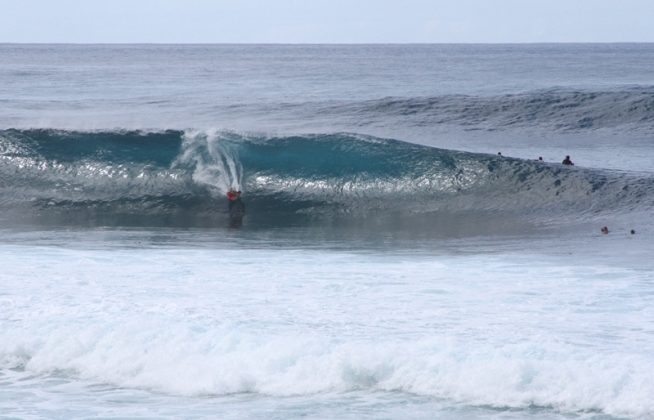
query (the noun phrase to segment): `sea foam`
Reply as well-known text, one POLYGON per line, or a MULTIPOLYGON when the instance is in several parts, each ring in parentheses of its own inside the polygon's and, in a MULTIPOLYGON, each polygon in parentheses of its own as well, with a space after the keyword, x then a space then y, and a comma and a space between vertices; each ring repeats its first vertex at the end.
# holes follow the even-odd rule
POLYGON ((645 416, 654 414, 651 347, 651 322, 641 322, 650 315, 643 290, 648 290, 636 272, 618 267, 568 265, 565 260, 539 262, 537 258, 509 263, 505 256, 477 257, 371 256, 334 252, 251 250, 40 250, 41 264, 26 265, 31 248, 2 248, 2 256, 9 268, 3 276, 8 292, 2 299, 3 316, 0 334, 0 366, 46 377, 56 375, 180 396, 214 396, 249 393, 273 396, 304 396, 362 391, 403 392, 474 406, 523 409, 535 406, 567 413, 593 410, 612 415, 645 416), (594 278, 592 291, 584 285, 594 278), (637 348, 626 343, 641 342, 637 348))

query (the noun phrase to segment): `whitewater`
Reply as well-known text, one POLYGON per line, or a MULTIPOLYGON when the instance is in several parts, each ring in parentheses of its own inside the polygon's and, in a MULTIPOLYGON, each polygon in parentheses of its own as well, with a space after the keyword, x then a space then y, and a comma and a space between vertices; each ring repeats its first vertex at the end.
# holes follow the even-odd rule
POLYGON ((654 418, 654 244, 651 220, 654 209, 654 46, 649 44, 285 46, 255 45, 20 45, 0 44, 0 319, 0 418, 316 418, 591 419, 654 418), (247 214, 237 228, 230 222, 225 192, 242 189, 247 214), (560 165, 567 154, 576 165, 560 165))

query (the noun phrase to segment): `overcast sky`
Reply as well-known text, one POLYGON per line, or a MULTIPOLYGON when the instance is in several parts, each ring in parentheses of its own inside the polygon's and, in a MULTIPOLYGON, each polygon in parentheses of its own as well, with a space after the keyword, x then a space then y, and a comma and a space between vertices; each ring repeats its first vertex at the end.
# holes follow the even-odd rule
POLYGON ((0 42, 141 43, 395 43, 418 42, 448 43, 541 42, 654 42, 654 0, 0 0, 0 42))

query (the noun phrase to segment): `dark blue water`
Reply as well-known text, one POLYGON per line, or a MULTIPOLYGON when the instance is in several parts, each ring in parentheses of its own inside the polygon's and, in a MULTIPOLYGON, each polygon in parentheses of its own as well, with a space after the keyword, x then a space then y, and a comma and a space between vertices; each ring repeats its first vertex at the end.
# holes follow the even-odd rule
POLYGON ((436 133, 439 125, 463 129, 496 130, 527 127, 549 131, 556 131, 630 127, 636 131, 651 134, 654 44, 572 44, 568 45, 426 45, 384 46, 314 46, 160 45, 94 46, 4 45, 0 46, 0 97, 4 110, 0 123, 3 128, 158 128, 223 128, 253 131, 264 129, 300 129, 309 131, 401 128, 409 132, 429 125, 436 133))
POLYGON ((654 44, 567 45, 436 45, 376 46, 96 45, 0 45, 0 123, 3 205, 7 208, 35 207, 40 215, 73 208, 95 213, 121 214, 120 225, 133 213, 140 216, 133 224, 147 223, 147 215, 173 215, 168 223, 197 224, 196 215, 205 223, 229 187, 244 188, 264 224, 283 219, 380 211, 419 214, 443 210, 503 210, 518 214, 546 208, 575 214, 651 206, 654 151, 654 44), (561 172, 555 165, 570 154, 579 166, 596 169, 561 172), (509 161, 482 154, 499 152, 523 161, 509 161), (532 164, 539 155, 554 166, 532 164))

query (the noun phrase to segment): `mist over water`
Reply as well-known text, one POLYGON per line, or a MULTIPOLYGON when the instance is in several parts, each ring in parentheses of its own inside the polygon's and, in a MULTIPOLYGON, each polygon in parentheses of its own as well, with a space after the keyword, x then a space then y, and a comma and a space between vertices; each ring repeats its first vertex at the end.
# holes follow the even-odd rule
POLYGON ((0 45, 0 260, 4 268, 0 276, 0 413, 9 417, 262 418, 490 418, 577 419, 646 418, 653 417, 654 275, 651 217, 654 210, 654 47, 648 44, 572 45, 252 46, 99 45, 95 46, 0 45), (235 228, 224 194, 231 188, 242 191, 247 215, 235 228), (576 165, 560 165, 567 154, 576 165))

